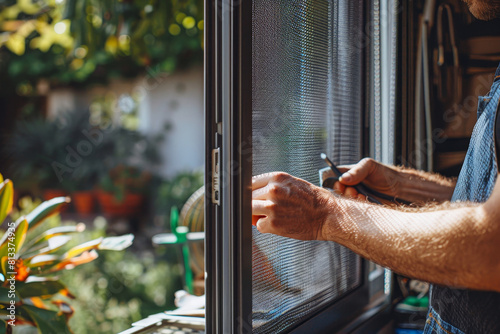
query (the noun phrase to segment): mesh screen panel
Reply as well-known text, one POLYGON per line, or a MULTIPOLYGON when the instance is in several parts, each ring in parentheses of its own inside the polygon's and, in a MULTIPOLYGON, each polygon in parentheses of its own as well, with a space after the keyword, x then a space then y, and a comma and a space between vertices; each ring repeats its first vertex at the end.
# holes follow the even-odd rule
MULTIPOLYGON (((318 185, 318 169, 326 166, 319 156, 321 152, 328 153, 334 162, 342 164, 357 162, 361 156, 362 69, 363 65, 362 49, 363 13, 361 0, 311 1, 271 0, 253 0, 253 69, 253 175, 273 171, 284 171, 318 185)), ((362 280, 361 259, 345 248, 331 242, 303 242, 271 235, 262 235, 253 228, 253 332, 258 333, 275 333, 288 330, 360 285, 362 280)))

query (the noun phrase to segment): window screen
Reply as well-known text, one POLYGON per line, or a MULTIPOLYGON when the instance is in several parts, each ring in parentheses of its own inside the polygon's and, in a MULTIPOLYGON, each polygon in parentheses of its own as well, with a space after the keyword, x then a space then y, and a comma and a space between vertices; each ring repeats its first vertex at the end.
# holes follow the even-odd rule
MULTIPOLYGON (((363 96, 363 4, 362 0, 308 1, 276 0, 254 0, 253 5, 252 36, 253 58, 252 70, 253 100, 253 175, 273 171, 284 171, 307 180, 315 184, 319 184, 318 169, 326 166, 319 157, 321 152, 327 153, 333 161, 340 164, 357 162, 361 158, 363 96)), ((361 259, 343 246, 328 242, 303 242, 271 235, 263 235, 253 228, 253 332, 258 333, 274 333, 288 330, 362 284, 361 259)))

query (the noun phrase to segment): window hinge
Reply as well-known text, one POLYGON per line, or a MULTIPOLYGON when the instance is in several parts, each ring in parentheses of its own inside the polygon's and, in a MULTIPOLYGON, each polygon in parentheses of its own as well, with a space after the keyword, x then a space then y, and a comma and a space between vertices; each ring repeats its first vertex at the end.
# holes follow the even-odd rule
POLYGON ((216 148, 212 150, 212 203, 218 205, 220 205, 220 148, 216 148))

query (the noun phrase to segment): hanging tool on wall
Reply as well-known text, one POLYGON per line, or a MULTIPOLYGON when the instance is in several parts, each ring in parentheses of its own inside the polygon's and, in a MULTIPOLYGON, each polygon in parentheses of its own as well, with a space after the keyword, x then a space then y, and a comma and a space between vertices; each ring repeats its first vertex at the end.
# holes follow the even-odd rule
POLYGON ((460 65, 459 53, 455 37, 455 27, 453 10, 449 4, 442 4, 438 6, 437 15, 437 44, 438 42, 436 65, 438 83, 437 86, 438 98, 444 103, 450 103, 454 104, 459 103, 462 99, 462 75, 460 65), (451 49, 452 57, 452 70, 448 72, 445 56, 445 32, 443 26, 443 19, 445 15, 448 22, 448 29, 447 33, 451 49), (448 87, 452 88, 451 90, 447 90, 448 87), (451 77, 449 74, 451 71, 451 77))
POLYGON ((433 148, 432 135, 430 77, 429 54, 428 48, 429 44, 429 35, 434 23, 436 0, 426 0, 423 14, 420 24, 416 65, 415 102, 415 159, 414 163, 416 168, 432 171, 433 167, 433 148))

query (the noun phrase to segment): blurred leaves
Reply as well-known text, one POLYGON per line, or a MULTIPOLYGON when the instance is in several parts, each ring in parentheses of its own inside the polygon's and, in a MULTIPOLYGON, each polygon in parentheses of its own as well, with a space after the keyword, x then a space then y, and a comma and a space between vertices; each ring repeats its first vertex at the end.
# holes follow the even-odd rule
POLYGON ((170 220, 169 216, 173 207, 182 208, 190 196, 204 184, 204 172, 181 172, 172 178, 161 182, 156 190, 155 203, 154 202, 156 214, 165 217, 164 222, 167 227, 170 220))
POLYGON ((127 129, 120 125, 111 125, 112 117, 96 109, 94 102, 88 110, 79 110, 67 112, 52 120, 36 119, 21 121, 17 123, 5 149, 12 162, 10 172, 18 189, 27 189, 32 192, 38 192, 42 189, 63 189, 70 193, 76 190, 90 190, 100 183, 108 181, 107 191, 113 192, 131 190, 136 193, 146 191, 151 176, 144 169, 152 169, 162 161, 157 145, 163 140, 166 131, 158 135, 148 136, 134 130, 127 129), (126 189, 113 189, 115 180, 130 179, 128 183, 117 183, 126 189), (111 171, 123 172, 124 166, 134 166, 127 169, 131 173, 122 173, 116 177, 112 177, 111 171))
MULTIPOLYGON (((147 69, 155 73, 168 72, 202 62, 203 34, 203 0, 168 1, 160 0, 67 0, 63 1, 45 0, 34 2, 30 0, 0 1, 0 75, 15 83, 13 87, 29 84, 34 87, 39 79, 46 78, 54 85, 67 84, 83 84, 101 81, 111 77, 132 77, 142 73, 147 69)), ((34 92, 17 89, 18 94, 29 94, 34 92)))
MULTIPOLYGON (((26 323, 37 327, 40 334, 71 333, 67 323, 73 313, 73 309, 66 301, 59 299, 63 297, 71 299, 74 297, 60 280, 51 274, 55 272, 72 269, 80 265, 88 263, 98 258, 97 250, 123 250, 132 245, 134 235, 128 235, 113 237, 105 237, 101 236, 93 240, 81 243, 71 247, 70 242, 73 238, 68 234, 75 234, 84 230, 81 226, 50 228, 44 233, 40 233, 39 229, 47 219, 59 211, 61 207, 69 202, 69 198, 61 197, 41 203, 27 214, 23 212, 15 222, 9 219, 6 224, 8 230, 4 232, 0 240, 0 313, 0 319, 12 326, 9 322, 8 313, 1 313, 14 303, 16 310, 15 324, 26 323)), ((0 225, 9 214, 12 208, 12 181, 6 180, 0 186, 0 217, 3 217, 0 225)))
POLYGON ((13 185, 12 181, 7 179, 0 183, 0 222, 2 222, 12 209, 13 203, 13 185))

